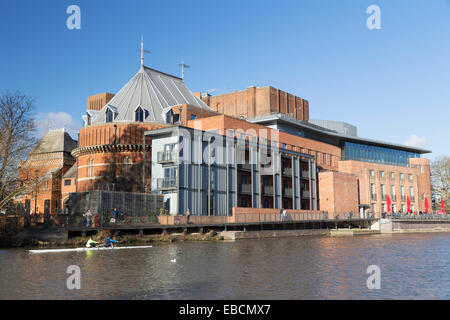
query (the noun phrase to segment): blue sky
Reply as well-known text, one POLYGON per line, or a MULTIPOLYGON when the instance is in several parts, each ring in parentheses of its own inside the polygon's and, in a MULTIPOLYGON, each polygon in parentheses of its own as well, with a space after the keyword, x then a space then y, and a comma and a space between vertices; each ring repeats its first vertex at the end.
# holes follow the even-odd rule
POLYGON ((73 131, 81 124, 81 115, 85 113, 87 96, 107 91, 115 93, 139 70, 139 36, 144 35, 146 48, 152 52, 146 56, 145 65, 179 76, 180 68, 176 65, 182 58, 192 67, 186 71, 186 83, 191 90, 217 94, 244 89, 251 85, 276 87, 310 100, 310 117, 345 121, 358 126, 360 136, 398 143, 411 143, 433 151, 429 158, 450 154, 449 124, 450 110, 450 0, 413 1, 399 0, 359 0, 233 1, 195 0, 191 1, 111 0, 68 1, 62 0, 1 0, 0 5, 0 91, 19 90, 36 98, 37 114, 40 119, 50 119, 53 127, 65 125, 73 131), (73 3, 81 8, 81 30, 68 30, 66 26, 66 8, 73 3), (373 3, 381 8, 381 30, 368 30, 366 8, 373 3))

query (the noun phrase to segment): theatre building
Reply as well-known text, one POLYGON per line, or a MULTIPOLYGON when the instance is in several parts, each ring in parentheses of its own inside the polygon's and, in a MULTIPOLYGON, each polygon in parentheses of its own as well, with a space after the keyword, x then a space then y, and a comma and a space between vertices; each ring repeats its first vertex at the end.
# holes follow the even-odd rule
POLYGON ((259 209, 326 211, 330 217, 351 212, 379 214, 390 211, 425 211, 425 201, 431 201, 430 162, 422 156, 431 151, 360 137, 356 126, 343 122, 309 118, 310 102, 304 99, 271 86, 259 88, 252 86, 244 90, 216 96, 191 92, 182 78, 142 65, 137 72, 116 94, 103 93, 88 97, 87 109, 77 143, 61 131, 53 146, 32 152, 23 168, 40 167, 32 172, 42 181, 51 181, 51 190, 24 195, 22 199, 33 208, 35 202, 40 211, 47 199, 53 213, 64 206, 64 200, 73 193, 100 190, 112 192, 148 193, 163 194, 165 209, 172 214, 185 213, 188 208, 192 215, 231 215, 234 208, 244 208, 250 213, 257 213, 259 209))

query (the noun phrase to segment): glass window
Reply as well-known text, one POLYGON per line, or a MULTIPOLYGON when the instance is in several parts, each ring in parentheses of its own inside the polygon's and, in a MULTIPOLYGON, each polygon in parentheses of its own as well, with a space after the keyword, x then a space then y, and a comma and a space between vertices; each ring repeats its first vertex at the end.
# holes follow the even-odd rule
POLYGON ((392 172, 390 174, 390 179, 393 180, 395 179, 395 174, 396 173, 392 172))
POLYGON ((64 185, 67 186, 71 185, 71 180, 70 179, 66 179, 64 182, 64 185))
POLYGON ((404 180, 404 174, 402 173, 400 173, 400 180, 404 180))
POLYGON ((384 178, 385 176, 385 172, 384 171, 380 171, 380 178, 384 178))
POLYGON ((196 119, 196 115, 195 114, 191 114, 190 118, 191 120, 195 120, 196 119))
POLYGON ((144 120, 144 112, 142 108, 140 107, 138 107, 135 112, 135 121, 138 122, 143 122, 144 120))
POLYGON ((409 181, 412 182, 413 182, 413 176, 414 175, 410 174, 408 176, 409 181))
POLYGON ((370 170, 369 173, 370 177, 374 177, 374 170, 370 170))
POLYGON ((106 113, 106 122, 109 123, 113 122, 113 111, 112 113, 111 109, 107 108, 106 113))

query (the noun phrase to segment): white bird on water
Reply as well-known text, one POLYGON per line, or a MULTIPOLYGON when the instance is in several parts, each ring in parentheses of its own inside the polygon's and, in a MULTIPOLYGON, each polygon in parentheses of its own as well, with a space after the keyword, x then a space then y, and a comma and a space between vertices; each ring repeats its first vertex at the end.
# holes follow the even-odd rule
POLYGON ((176 259, 172 259, 170 260, 172 263, 176 263, 176 259))

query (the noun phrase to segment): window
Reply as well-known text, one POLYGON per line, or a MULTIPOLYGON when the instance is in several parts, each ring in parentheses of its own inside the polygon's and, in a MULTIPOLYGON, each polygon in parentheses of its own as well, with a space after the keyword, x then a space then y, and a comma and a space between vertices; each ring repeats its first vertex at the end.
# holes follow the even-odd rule
POLYGON ((387 207, 386 203, 383 203, 382 206, 382 212, 385 213, 387 212, 387 207))
POLYGON ((247 184, 247 176, 243 175, 241 177, 241 184, 247 184))
POLYGON ((191 120, 195 120, 196 119, 196 115, 195 114, 191 114, 190 119, 191 120))
POLYGON ((412 202, 414 198, 414 189, 415 188, 411 187, 410 186, 409 191, 411 199, 412 202))
POLYGON ((92 118, 90 114, 88 112, 87 115, 87 125, 91 125, 92 121, 92 118))
POLYGON ((93 158, 89 158, 88 161, 88 177, 91 178, 93 177, 94 161, 94 159, 93 158))
POLYGON ((420 171, 423 175, 424 171, 424 167, 422 164, 420 167, 420 171))
POLYGON ((48 190, 48 180, 47 180, 45 181, 44 182, 44 190, 48 190))
POLYGON ((422 200, 425 200, 426 194, 424 192, 422 195, 422 200))
POLYGON ((395 173, 394 172, 390 172, 390 178, 391 180, 395 180, 395 173))
POLYGON ((385 185, 383 184, 381 184, 381 191, 382 199, 385 200, 386 198, 386 192, 385 185))
POLYGON ((411 174, 408 175, 408 180, 411 182, 413 182, 413 175, 411 174))
POLYGON ((70 186, 71 184, 71 180, 70 179, 66 179, 65 181, 64 179, 64 185, 66 186, 70 186))
POLYGON ((113 122, 113 111, 111 109, 107 108, 106 113, 106 122, 109 123, 113 122))
POLYGON ((405 190, 404 186, 402 186, 400 187, 401 193, 401 200, 404 201, 406 200, 405 191, 405 190))
POLYGON ((396 195, 395 186, 393 185, 391 185, 391 196, 393 201, 397 200, 396 199, 396 195))
POLYGON ((265 208, 269 208, 269 200, 268 199, 264 199, 263 206, 265 208))
POLYGON ((282 149, 286 150, 284 149, 286 149, 286 144, 284 142, 282 145, 282 149))
POLYGON ((374 170, 369 170, 369 175, 370 177, 374 177, 374 170))
POLYGON ((375 213, 377 213, 377 208, 375 203, 373 203, 372 206, 372 211, 375 213))
POLYGON ((373 184, 370 185, 371 195, 372 200, 376 200, 376 193, 375 184, 371 183, 373 184))
POLYGON ((380 171, 380 177, 381 179, 385 178, 385 172, 384 171, 380 171))
POLYGON ((404 180, 404 174, 402 173, 400 173, 400 180, 404 180))
POLYGON ((123 164, 123 175, 126 176, 130 175, 131 173, 132 161, 131 157, 127 156, 128 157, 124 157, 123 164))
POLYGON ((242 199, 241 197, 241 207, 247 207, 248 205, 247 198, 243 197, 242 199))
POLYGON ((406 206, 407 205, 403 204, 402 203, 401 208, 402 213, 406 213, 407 212, 406 207, 406 206))
POLYGON ((142 108, 140 107, 138 107, 135 112, 135 121, 138 122, 143 122, 144 120, 144 112, 142 108))

